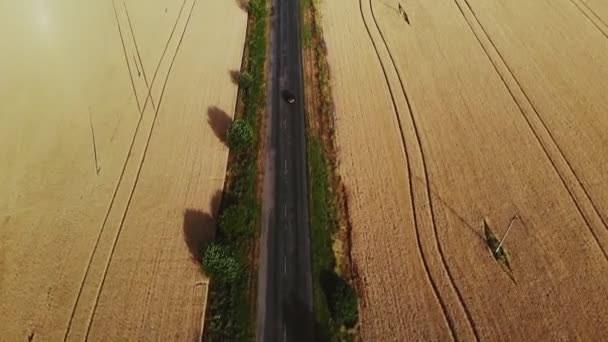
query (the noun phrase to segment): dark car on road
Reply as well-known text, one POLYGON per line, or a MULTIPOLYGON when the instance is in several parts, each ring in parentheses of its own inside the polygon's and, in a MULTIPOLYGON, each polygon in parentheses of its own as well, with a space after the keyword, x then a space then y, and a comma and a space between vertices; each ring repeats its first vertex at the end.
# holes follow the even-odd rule
POLYGON ((290 104, 293 104, 295 101, 295 95, 291 92, 287 90, 285 90, 282 92, 282 96, 285 101, 290 104))

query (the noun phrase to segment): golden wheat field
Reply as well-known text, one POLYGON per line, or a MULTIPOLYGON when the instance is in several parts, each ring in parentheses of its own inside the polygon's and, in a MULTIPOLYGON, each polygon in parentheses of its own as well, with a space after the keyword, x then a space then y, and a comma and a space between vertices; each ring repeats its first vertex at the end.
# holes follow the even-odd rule
POLYGON ((221 137, 233 115, 237 91, 229 72, 240 67, 246 28, 246 13, 233 1, 205 1, 123 0, 84 1, 2 1, 3 25, 0 35, 5 45, 0 58, 0 194, 0 312, 3 341, 44 341, 195 340, 201 333, 208 281, 202 276, 197 260, 199 246, 213 234, 213 219, 223 184, 228 151, 221 137))
POLYGON ((608 25, 608 6, 597 0, 524 1, 436 0, 427 1, 349 0, 345 1, 321 1, 322 20, 332 78, 341 173, 347 190, 352 224, 353 262, 358 271, 357 287, 360 293, 361 336, 364 341, 395 340, 487 340, 491 341, 598 340, 607 339, 608 245, 608 104, 608 25), (498 254, 491 251, 488 245, 503 238, 509 228, 509 232, 498 254))

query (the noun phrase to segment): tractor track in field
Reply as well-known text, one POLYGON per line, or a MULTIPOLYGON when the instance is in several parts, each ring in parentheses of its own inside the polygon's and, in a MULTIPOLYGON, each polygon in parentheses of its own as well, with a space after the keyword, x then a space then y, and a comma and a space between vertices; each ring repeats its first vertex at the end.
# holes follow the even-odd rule
POLYGON ((569 0, 597 29, 601 32, 604 37, 608 39, 608 25, 585 1, 581 0, 569 0), (580 7, 582 6, 586 9, 584 9, 580 7), (585 10, 589 11, 588 14, 585 10))
MULTIPOLYGON (((169 45, 177 27, 178 23, 184 8, 187 0, 183 0, 179 11, 172 29, 164 48, 155 70, 154 74, 149 87, 147 97, 146 97, 142 111, 147 107, 148 100, 152 101, 152 97, 151 92, 152 92, 152 88, 155 83, 158 71, 166 53, 169 45)), ((142 71, 143 69, 143 63, 142 65, 142 71)), ((159 105, 160 107, 160 102, 159 105)))
MULTIPOLYGON (((433 229, 433 235, 443 268, 447 275, 449 280, 450 286, 457 296, 459 303, 465 314, 469 325, 477 341, 481 340, 480 339, 478 330, 470 312, 464 301, 463 295, 460 290, 456 285, 454 278, 447 263, 446 256, 439 238, 434 205, 431 195, 431 191, 429 183, 430 179, 427 164, 427 158, 423 146, 419 127, 412 107, 410 98, 406 90, 405 83, 400 73, 389 46, 383 33, 379 26, 373 7, 372 0, 368 0, 373 21, 385 47, 393 68, 397 76, 401 90, 407 104, 409 117, 412 125, 416 141, 416 146, 420 155, 425 186, 426 197, 425 201, 429 203, 429 213, 433 229)), ((413 187, 410 188, 413 198, 413 187)), ((378 58, 380 59, 379 53, 378 58)))
MULTIPOLYGON (((155 106, 151 94, 151 90, 154 84, 159 70, 182 13, 187 0, 183 0, 181 7, 162 54, 157 65, 152 79, 148 89, 148 93, 142 109, 140 105, 135 86, 134 85, 123 36, 115 6, 114 1, 112 1, 114 8, 118 28, 127 65, 140 115, 132 137, 126 159, 123 165, 103 220, 85 271, 85 274, 81 282, 64 337, 63 342, 67 341, 79 301, 83 291, 84 285, 89 274, 93 259, 98 247, 103 233, 112 210, 130 158, 131 158, 136 139, 143 120, 143 115, 149 99, 152 104, 155 113, 145 146, 132 189, 129 195, 117 234, 114 240, 111 252, 107 261, 107 265, 104 270, 104 276, 97 293, 94 307, 87 328, 86 334, 88 335, 90 331, 90 327, 103 285, 115 247, 119 237, 122 226, 126 217, 131 199, 135 190, 144 160, 159 109, 172 66, 184 36, 196 0, 194 1, 175 53, 165 79, 162 91, 159 100, 158 106, 155 106)), ((133 31, 131 28, 131 32, 134 43, 136 45, 133 31)))
MULTIPOLYGON (((152 104, 152 107, 155 112, 157 109, 154 102, 154 99, 149 96, 151 91, 152 85, 148 83, 147 77, 143 63, 141 58, 139 48, 135 36, 130 17, 127 6, 125 1, 123 0, 123 5, 127 18, 129 27, 136 51, 138 60, 141 67, 141 73, 143 74, 144 80, 148 94, 145 101, 143 111, 145 108, 149 97, 152 104)), ((160 62, 157 67, 157 71, 160 64, 160 62)), ((137 66, 137 61, 135 62, 136 66, 137 66)), ((177 22, 178 20, 176 20, 176 24, 177 22)), ((155 74, 156 76, 156 71, 155 74)), ((179 15, 178 18, 179 19, 179 15)))
POLYGON ((395 100, 393 91, 390 85, 384 64, 379 55, 376 44, 373 39, 363 13, 362 6, 362 0, 359 0, 360 12, 363 22, 379 62, 388 88, 392 106, 399 126, 399 130, 404 157, 406 161, 407 175, 410 191, 410 200, 416 236, 416 242, 419 255, 422 261, 426 276, 433 290, 434 295, 441 307, 443 316, 447 323, 453 340, 457 340, 455 332, 454 323, 451 317, 449 316, 447 306, 439 293, 438 287, 435 281, 431 275, 429 266, 425 256, 422 250, 422 245, 420 237, 418 219, 415 208, 414 202, 412 174, 409 155, 407 149, 406 149, 405 138, 402 127, 402 123, 399 115, 399 111, 395 100))
POLYGON ((92 311, 88 322, 85 336, 85 340, 89 338, 90 331, 103 286, 105 282, 111 261, 113 255, 118 241, 120 237, 133 195, 137 187, 143 165, 145 161, 149 145, 161 105, 168 80, 180 47, 188 27, 191 16, 197 0, 193 0, 187 19, 175 52, 170 64, 163 86, 155 113, 152 119, 151 127, 146 140, 142 154, 142 157, 138 166, 133 186, 129 194, 126 206, 121 219, 119 227, 113 242, 110 257, 107 261, 101 283, 99 285, 92 311))
MULTIPOLYGON (((576 208, 578 212, 605 258, 608 262, 608 255, 602 246, 598 237, 591 226, 590 220, 592 219, 585 214, 579 202, 576 198, 565 177, 559 169, 547 146, 547 142, 542 139, 540 134, 534 127, 530 118, 526 113, 522 105, 507 82, 505 76, 501 73, 496 61, 491 57, 490 53, 473 27, 473 25, 469 20, 459 0, 453 0, 458 8, 469 28, 475 37, 484 53, 490 62, 516 105, 538 143, 551 164, 553 169, 558 176, 562 184, 576 208)), ((481 23, 468 0, 463 0, 471 15, 479 27, 490 44, 492 49, 496 54, 503 65, 508 74, 507 76, 513 79, 534 114, 535 119, 539 122, 550 143, 558 153, 558 157, 567 167, 567 172, 575 179, 576 183, 583 193, 584 200, 588 202, 592 208, 596 217, 607 230, 608 225, 601 213, 584 186, 580 178, 575 172, 570 162, 566 157, 562 149, 557 142, 554 136, 541 116, 537 108, 533 103, 501 53, 488 33, 481 23)))
MULTIPOLYGON (((406 160, 410 193, 411 208, 416 232, 416 240, 418 251, 422 261, 428 279, 433 289, 434 294, 442 309, 443 315, 447 323, 453 340, 458 340, 455 329, 454 320, 450 315, 444 300, 441 296, 436 282, 431 274, 429 265, 423 249, 420 234, 419 219, 415 204, 415 199, 413 181, 413 175, 408 151, 402 123, 395 99, 385 67, 364 15, 362 5, 362 0, 359 0, 359 8, 362 20, 374 49, 383 73, 390 95, 396 119, 399 126, 402 147, 405 155, 406 160)), ((444 254, 438 239, 435 216, 432 201, 430 197, 430 189, 428 185, 428 172, 419 134, 412 112, 412 107, 403 82, 397 68, 393 57, 386 41, 379 27, 373 11, 371 0, 369 2, 373 20, 387 51, 400 82, 402 93, 406 102, 411 120, 414 127, 418 150, 422 158, 423 171, 426 179, 426 185, 427 201, 429 202, 430 214, 434 232, 435 243, 438 248, 443 268, 447 275, 451 286, 458 296, 459 303, 465 313, 470 327, 476 339, 479 340, 479 336, 476 328, 469 311, 464 302, 460 292, 455 285, 453 277, 447 265, 444 254)))
POLYGON ((139 129, 143 119, 143 113, 140 106, 135 86, 133 80, 122 33, 114 1, 113 4, 117 27, 119 33, 126 62, 138 109, 140 115, 131 140, 126 158, 115 186, 107 208, 92 251, 89 257, 83 278, 80 285, 72 310, 64 336, 63 341, 67 341, 75 315, 77 307, 81 297, 85 283, 89 273, 92 263, 103 233, 116 199, 119 188, 125 173, 127 164, 132 152, 139 129))

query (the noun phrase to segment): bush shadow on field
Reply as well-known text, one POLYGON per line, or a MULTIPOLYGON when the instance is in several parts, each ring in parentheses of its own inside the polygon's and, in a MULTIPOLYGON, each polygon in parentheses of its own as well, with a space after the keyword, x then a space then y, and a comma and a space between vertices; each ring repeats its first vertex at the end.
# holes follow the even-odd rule
POLYGON ((248 12, 248 0, 235 0, 238 7, 243 10, 243 11, 248 12))
POLYGON ((217 191, 213 197, 211 203, 212 215, 196 209, 186 209, 184 213, 183 230, 184 240, 189 250, 193 263, 201 264, 204 249, 215 236, 215 222, 216 220, 214 216, 221 202, 223 193, 221 191, 217 191))
POLYGON ((229 71, 230 78, 233 84, 238 85, 239 83, 240 76, 241 72, 238 70, 229 70, 228 73, 229 71))
POLYGON ((232 118, 224 111, 216 106, 208 107, 208 113, 207 111, 208 118, 208 122, 215 134, 222 143, 226 144, 226 134, 232 122, 232 118))

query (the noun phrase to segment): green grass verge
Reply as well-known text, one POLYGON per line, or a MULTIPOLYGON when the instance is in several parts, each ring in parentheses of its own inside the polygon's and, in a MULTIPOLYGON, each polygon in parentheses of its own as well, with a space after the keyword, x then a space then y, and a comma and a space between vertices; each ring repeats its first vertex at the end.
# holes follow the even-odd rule
POLYGON ((308 164, 310 195, 309 209, 310 213, 312 269, 313 285, 313 302, 316 325, 315 341, 353 341, 357 339, 358 301, 356 290, 345 279, 349 278, 348 270, 336 270, 336 257, 345 258, 340 254, 336 255, 332 247, 338 233, 340 222, 340 199, 338 178, 334 173, 336 169, 330 156, 332 152, 333 130, 322 125, 333 115, 331 93, 329 83, 329 72, 321 30, 317 22, 315 4, 310 0, 301 0, 301 15, 302 21, 301 36, 304 42, 304 55, 313 59, 306 62, 315 64, 317 83, 312 89, 312 94, 306 94, 320 100, 318 108, 314 108, 312 121, 317 123, 308 127, 308 164))
POLYGON ((332 235, 336 229, 336 208, 333 204, 329 191, 328 164, 320 139, 312 134, 307 141, 310 193, 310 201, 309 205, 312 265, 313 293, 313 304, 316 323, 316 340, 327 341, 333 335, 329 305, 321 284, 321 276, 326 272, 333 272, 335 265, 335 258, 332 248, 332 235))
POLYGON ((305 47, 307 48, 311 47, 312 41, 312 31, 309 23, 307 22, 303 22, 302 29, 302 37, 304 44, 305 47))
POLYGON ((332 247, 335 234, 338 228, 338 211, 331 185, 331 166, 319 138, 311 133, 308 140, 308 158, 310 193, 310 202, 309 206, 310 216, 313 293, 313 304, 316 324, 315 329, 315 341, 349 341, 354 340, 354 336, 345 326, 352 327, 358 321, 357 302, 357 296, 355 291, 341 276, 336 273, 336 258, 332 247))
POLYGON ((304 43, 304 48, 310 48, 312 44, 312 39, 313 33, 311 25, 304 17, 304 14, 309 12, 312 5, 312 0, 300 0, 301 18, 300 22, 301 24, 301 36, 304 43))
MULTIPOLYGON (((251 82, 248 87, 240 90, 245 112, 235 114, 249 123, 256 134, 253 146, 232 156, 228 166, 228 172, 231 180, 224 191, 224 195, 218 218, 222 215, 224 209, 234 205, 239 205, 254 213, 248 222, 250 230, 256 230, 259 225, 260 206, 257 196, 259 131, 260 113, 265 103, 265 66, 267 42, 266 33, 268 13, 266 0, 250 0, 248 7, 250 21, 247 42, 246 71, 251 77, 251 82)), ((252 249, 255 248, 255 236, 238 240, 232 239, 219 228, 215 242, 228 247, 239 258, 244 270, 242 276, 231 282, 212 281, 211 284, 207 326, 205 328, 205 341, 254 341, 255 331, 255 323, 253 297, 250 292, 251 282, 255 280, 250 257, 252 249)))

